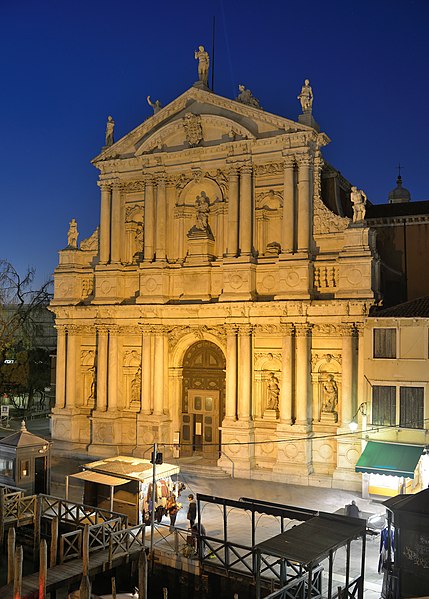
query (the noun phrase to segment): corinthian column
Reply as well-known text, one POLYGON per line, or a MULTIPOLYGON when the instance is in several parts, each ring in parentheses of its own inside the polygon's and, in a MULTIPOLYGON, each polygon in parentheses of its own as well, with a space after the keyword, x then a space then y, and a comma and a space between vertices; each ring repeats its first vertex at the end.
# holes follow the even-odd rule
POLYGON ((104 183, 99 183, 101 191, 100 229, 99 237, 100 241, 100 263, 106 264, 105 263, 109 262, 110 256, 110 237, 111 215, 111 195, 110 186, 104 183))
POLYGON ((55 408, 61 409, 65 407, 65 392, 66 370, 66 349, 67 345, 66 330, 64 326, 57 326, 57 348, 56 371, 55 404, 55 408))
POLYGON ((160 176, 158 179, 156 208, 156 224, 155 228, 156 236, 156 260, 165 260, 166 256, 166 183, 165 176, 160 176))
POLYGON ((96 407, 97 411, 106 411, 107 405, 107 378, 108 356, 108 331, 106 327, 100 326, 97 329, 97 376, 96 399, 96 407))
POLYGON ((284 159, 283 203, 282 224, 282 236, 281 241, 283 254, 292 252, 294 248, 294 238, 295 220, 294 216, 295 212, 295 190, 294 171, 295 161, 292 156, 286 156, 284 159))
POLYGON ((150 262, 153 260, 154 252, 154 190, 153 181, 151 177, 146 178, 145 190, 144 213, 144 262, 150 262))
POLYGON ((120 221, 121 207, 120 202, 121 198, 120 189, 120 183, 114 182, 112 189, 111 212, 111 261, 117 264, 120 260, 120 221))
POLYGON ((309 339, 310 328, 308 324, 300 324, 295 326, 296 342, 296 383, 295 387, 296 417, 296 424, 302 425, 306 425, 310 422, 311 416, 311 403, 309 400, 309 366, 310 362, 309 339))
POLYGON ((142 384, 141 389, 142 393, 141 402, 141 413, 147 415, 151 414, 153 408, 152 399, 153 401, 152 392, 152 381, 151 376, 152 372, 151 345, 152 337, 151 332, 151 328, 147 326, 141 326, 142 334, 142 384))
POLYGON ((237 416, 237 326, 233 325, 227 325, 227 344, 226 367, 226 395, 225 418, 229 420, 235 420, 237 416))
POLYGON ((312 218, 312 195, 311 172, 311 158, 306 156, 299 159, 298 190, 298 208, 297 212, 298 216, 298 252, 308 252, 310 247, 310 237, 312 218))
POLYGON ((239 187, 238 170, 235 166, 231 166, 228 173, 229 179, 228 217, 227 238, 227 256, 234 257, 238 256, 238 219, 239 197, 239 187))
POLYGON ((281 422, 291 424, 292 420, 292 368, 293 364, 292 343, 293 326, 288 324, 283 324, 282 327, 283 332, 282 355, 282 380, 280 392, 280 400, 279 413, 281 422))
POLYGON ((251 366, 252 354, 252 327, 249 325, 239 326, 239 342, 238 391, 238 414, 239 420, 249 421, 251 417, 251 404, 252 382, 252 370, 251 366))
POLYGON ((252 165, 241 166, 240 173, 240 255, 245 256, 251 256, 252 252, 253 234, 253 214, 252 181, 252 165))
POLYGON ((118 332, 116 328, 109 328, 108 355, 108 412, 117 412, 118 381, 118 332))
POLYGON ((341 410, 341 416, 342 424, 347 424, 352 421, 353 411, 353 357, 353 336, 355 331, 354 327, 346 325, 342 327, 342 387, 341 410))
POLYGON ((77 337, 75 328, 72 326, 68 328, 67 341, 66 382, 66 407, 71 409, 75 407, 76 403, 76 385, 77 373, 76 369, 77 359, 77 337))
POLYGON ((165 339, 162 330, 156 332, 155 336, 154 367, 154 375, 153 379, 154 383, 154 415, 162 415, 164 411, 164 390, 165 386, 164 375, 164 345, 165 339))

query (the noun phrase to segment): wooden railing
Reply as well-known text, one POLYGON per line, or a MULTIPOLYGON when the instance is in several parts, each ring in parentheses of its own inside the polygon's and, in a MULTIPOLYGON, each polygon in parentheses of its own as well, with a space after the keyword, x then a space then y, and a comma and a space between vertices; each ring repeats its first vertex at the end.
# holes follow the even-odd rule
POLYGON ((30 519, 34 520, 36 513, 36 496, 24 496, 21 491, 9 493, 4 495, 3 512, 3 516, 4 522, 17 522, 19 526, 20 521, 30 519))
POLYGON ((40 514, 41 517, 52 518, 58 517, 60 521, 65 521, 80 527, 87 525, 96 525, 117 519, 120 519, 122 528, 128 527, 128 518, 126 515, 113 512, 95 507, 77 503, 68 500, 46 495, 38 495, 40 503, 41 501, 40 514))
POLYGON ((114 557, 125 554, 140 551, 145 547, 145 525, 141 524, 136 526, 110 533, 109 546, 109 562, 111 563, 114 557))

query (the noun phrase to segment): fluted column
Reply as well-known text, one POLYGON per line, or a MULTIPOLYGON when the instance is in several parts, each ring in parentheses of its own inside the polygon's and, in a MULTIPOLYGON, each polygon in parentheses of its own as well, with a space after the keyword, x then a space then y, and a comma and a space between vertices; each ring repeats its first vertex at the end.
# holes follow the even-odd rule
POLYGON ((144 262, 152 262, 154 255, 154 187, 152 178, 148 177, 146 181, 145 188, 144 215, 144 262))
POLYGON ((280 399, 279 414, 281 422, 289 424, 292 422, 292 380, 293 374, 292 370, 293 366, 292 340, 293 326, 288 324, 283 324, 282 327, 283 332, 282 353, 282 379, 280 393, 280 399))
POLYGON ((310 245, 310 237, 312 217, 312 199, 311 195, 312 190, 311 179, 311 162, 310 157, 305 156, 300 158, 298 164, 299 168, 298 173, 298 208, 297 212, 298 216, 298 251, 303 252, 308 252, 310 245))
POLYGON ((110 186, 100 182, 101 196, 100 225, 99 241, 100 243, 100 263, 108 263, 110 259, 110 238, 111 230, 110 232, 111 220, 111 193, 110 186))
POLYGON ((141 390, 142 394, 141 401, 141 413, 147 415, 151 414, 153 408, 152 401, 152 381, 151 376, 152 372, 151 349, 151 343, 152 337, 150 328, 145 326, 146 327, 142 327, 142 383, 141 390))
POLYGON ((156 214, 156 224, 155 228, 156 236, 156 260, 165 260, 166 256, 166 181, 164 176, 160 176, 158 179, 157 191, 156 214))
POLYGON ((154 415, 162 415, 164 411, 164 345, 165 339, 162 330, 158 330, 155 335, 154 365, 153 390, 154 388, 154 415))
POLYGON ((283 202, 282 225, 282 237, 281 241, 282 247, 282 253, 289 253, 294 250, 295 208, 295 188, 294 173, 295 161, 293 157, 289 156, 284 158, 283 202))
POLYGON ((117 329, 113 327, 109 327, 108 354, 108 411, 113 412, 117 411, 118 385, 118 333, 117 329))
POLYGON ((248 325, 239 326, 239 338, 238 391, 238 414, 239 420, 249 421, 251 417, 251 404, 252 382, 252 369, 251 365, 252 353, 252 327, 248 325))
POLYGON ((66 330, 64 326, 57 326, 57 351, 56 366, 55 407, 61 409, 65 407, 65 393, 66 371, 66 357, 67 343, 66 330))
POLYGON ((227 325, 226 372, 226 395, 225 418, 229 420, 235 420, 237 416, 237 327, 233 325, 227 325))
POLYGON ((296 424, 307 425, 311 418, 311 406, 309 400, 309 365, 310 361, 309 342, 310 326, 305 324, 295 326, 296 342, 296 374, 295 397, 295 408, 296 424))
POLYGON ((346 325, 342 327, 342 386, 341 409, 341 416, 342 424, 347 424, 352 421, 353 413, 353 359, 353 341, 354 327, 346 325))
POLYGON ((249 256, 252 254, 253 234, 253 212, 252 207, 253 203, 252 192, 252 165, 241 166, 240 173, 240 216, 239 220, 240 226, 240 255, 245 256, 249 256))
POLYGON ((97 329, 97 378, 96 407, 97 411, 106 411, 107 405, 107 378, 108 356, 108 331, 106 327, 100 326, 97 329))
POLYGON ((238 170, 235 166, 231 166, 228 173, 229 181, 228 221, 227 234, 227 256, 234 257, 238 256, 238 223, 239 193, 239 185, 238 170))
POLYGON ((111 211, 111 262, 118 263, 120 260, 120 234, 121 236, 120 227, 121 202, 120 183, 115 182, 112 188, 111 211))
POLYGON ((71 409, 75 407, 76 403, 76 384, 77 374, 76 370, 77 358, 77 337, 75 328, 72 326, 67 329, 67 349, 66 372, 66 407, 71 409))

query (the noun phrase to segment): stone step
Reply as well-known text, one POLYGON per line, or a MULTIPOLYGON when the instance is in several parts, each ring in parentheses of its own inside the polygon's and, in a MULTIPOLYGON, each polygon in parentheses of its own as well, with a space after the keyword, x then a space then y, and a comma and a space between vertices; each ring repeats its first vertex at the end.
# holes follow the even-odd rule
POLYGON ((193 474, 197 475, 202 478, 207 478, 211 479, 218 478, 220 479, 231 478, 230 474, 226 472, 217 466, 208 466, 197 464, 193 464, 185 463, 180 465, 181 472, 191 475, 193 474))

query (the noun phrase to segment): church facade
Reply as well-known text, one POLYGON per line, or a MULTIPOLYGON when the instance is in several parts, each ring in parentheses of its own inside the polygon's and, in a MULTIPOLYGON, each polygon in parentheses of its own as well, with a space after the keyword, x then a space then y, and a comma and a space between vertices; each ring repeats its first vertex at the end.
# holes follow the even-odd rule
POLYGON ((360 489, 360 477, 353 471, 361 450, 360 439, 351 434, 348 426, 361 400, 363 378, 363 323, 378 294, 378 259, 373 231, 366 226, 364 207, 355 208, 353 219, 344 216, 343 203, 351 210, 351 186, 322 158, 323 147, 330 141, 313 120, 308 95, 298 122, 266 112, 242 85, 237 101, 218 96, 207 88, 203 73, 196 84, 164 108, 151 103, 155 114, 115 144, 111 128, 104 149, 93 161, 98 170, 101 200, 100 227, 78 246, 75 225, 69 230, 69 244, 61 253, 55 276, 55 295, 51 307, 55 314, 58 335, 56 404, 51 417, 56 448, 99 456, 121 453, 145 457, 154 441, 164 446, 164 455, 197 456, 245 477, 360 489))

